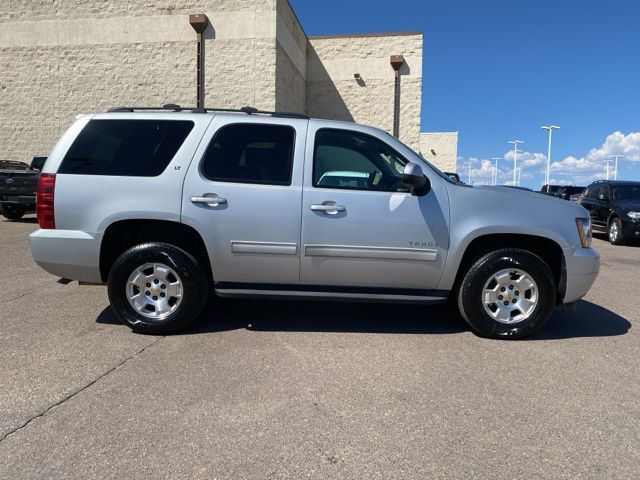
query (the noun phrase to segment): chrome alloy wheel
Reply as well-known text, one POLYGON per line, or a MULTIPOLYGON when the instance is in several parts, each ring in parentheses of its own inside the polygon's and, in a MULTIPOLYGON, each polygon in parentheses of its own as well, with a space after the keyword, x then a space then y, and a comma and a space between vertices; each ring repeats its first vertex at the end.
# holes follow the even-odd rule
POLYGON ((506 324, 514 324, 529 319, 539 302, 539 290, 531 275, 521 269, 503 269, 492 275, 485 284, 483 290, 483 305, 486 313, 498 322, 506 324))
POLYGON ((183 285, 181 279, 173 269, 161 263, 145 263, 134 270, 129 277, 126 285, 128 302, 134 310, 145 317, 155 320, 161 320, 167 317, 177 309, 180 304, 183 294, 183 285))
POLYGON ((618 225, 616 221, 612 221, 609 228, 609 238, 611 242, 615 242, 618 240, 619 232, 618 225))

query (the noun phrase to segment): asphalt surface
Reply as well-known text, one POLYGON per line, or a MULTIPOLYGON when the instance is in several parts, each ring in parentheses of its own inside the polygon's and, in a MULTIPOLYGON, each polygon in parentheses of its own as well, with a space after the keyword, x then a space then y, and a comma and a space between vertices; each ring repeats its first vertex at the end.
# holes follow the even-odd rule
POLYGON ((33 217, 21 222, 0 222, 0 478, 191 478, 216 479, 539 478, 638 478, 640 470, 640 304, 640 247, 612 247, 600 238, 593 242, 602 255, 602 271, 589 295, 579 304, 576 315, 564 320, 558 308, 547 327, 534 337, 523 341, 493 341, 475 337, 451 308, 318 303, 226 301, 209 307, 196 327, 184 334, 167 337, 140 336, 116 322, 108 307, 106 288, 60 284, 32 262, 26 236, 37 227, 33 217))

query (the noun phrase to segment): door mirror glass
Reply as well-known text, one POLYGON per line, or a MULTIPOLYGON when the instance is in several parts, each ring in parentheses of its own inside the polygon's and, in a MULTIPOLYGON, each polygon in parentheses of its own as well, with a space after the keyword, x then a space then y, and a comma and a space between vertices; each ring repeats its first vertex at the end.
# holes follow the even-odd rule
POLYGON ((414 163, 409 162, 405 167, 403 173, 403 183, 408 187, 411 194, 415 196, 421 196, 425 195, 430 191, 431 185, 429 179, 424 174, 420 166, 414 163))

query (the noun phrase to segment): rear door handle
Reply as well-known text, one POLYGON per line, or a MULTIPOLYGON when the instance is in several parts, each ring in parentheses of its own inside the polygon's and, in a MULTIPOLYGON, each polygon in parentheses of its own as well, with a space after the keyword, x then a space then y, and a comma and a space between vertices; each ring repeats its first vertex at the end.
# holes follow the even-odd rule
POLYGON ((347 209, 344 206, 336 204, 335 202, 324 202, 321 204, 313 204, 309 206, 312 211, 334 214, 339 212, 343 212, 347 209))
POLYGON ((192 196, 190 201, 195 204, 205 204, 209 206, 215 206, 224 205, 228 204, 227 199, 219 197, 215 194, 205 194, 202 196, 192 196))

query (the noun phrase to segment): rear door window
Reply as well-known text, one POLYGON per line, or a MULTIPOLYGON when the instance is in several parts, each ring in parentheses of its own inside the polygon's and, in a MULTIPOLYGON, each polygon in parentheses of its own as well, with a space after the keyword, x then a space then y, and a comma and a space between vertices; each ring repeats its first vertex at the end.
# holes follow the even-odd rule
POLYGON ((291 185, 294 148, 295 131, 292 127, 283 125, 247 124, 232 124, 223 127, 218 131, 209 146, 202 165, 202 175, 209 180, 223 182, 264 184, 271 185, 291 185))
POLYGON ((57 173, 70 174, 153 177, 162 174, 194 126, 193 122, 181 120, 91 120, 77 137, 67 153, 57 173))

